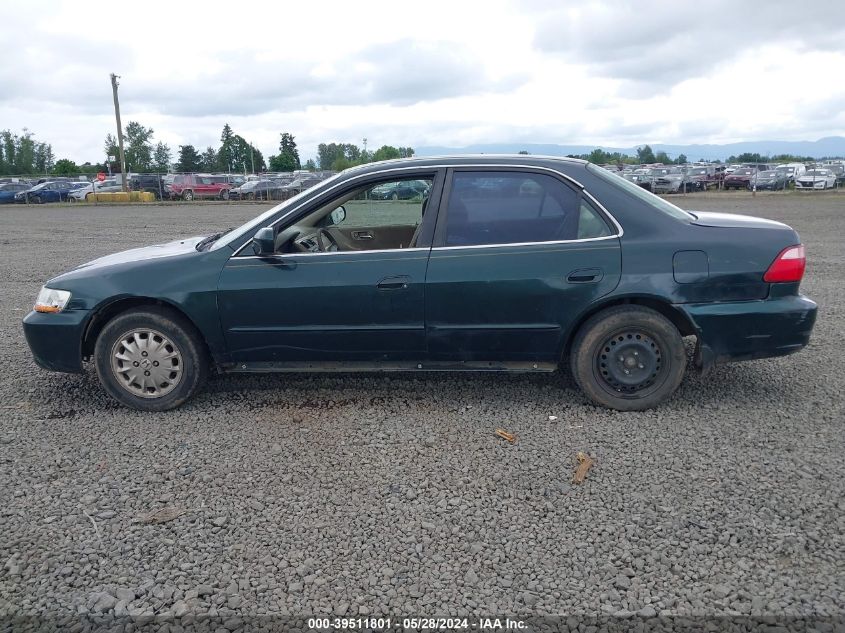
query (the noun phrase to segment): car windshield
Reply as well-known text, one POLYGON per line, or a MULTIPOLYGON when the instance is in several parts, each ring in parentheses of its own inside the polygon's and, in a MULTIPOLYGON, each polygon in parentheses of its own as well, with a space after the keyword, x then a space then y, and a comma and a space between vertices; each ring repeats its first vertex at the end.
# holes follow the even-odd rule
POLYGON ((592 164, 587 164, 587 170, 602 180, 616 187, 625 191, 648 204, 659 211, 680 220, 687 220, 695 219, 693 215, 685 211, 665 200, 647 191, 641 187, 627 180, 620 178, 601 168, 592 164))
POLYGON ((691 175, 706 175, 707 173, 707 169, 705 168, 694 168, 687 172, 691 175))
POLYGON ((737 169, 734 173, 734 175, 752 175, 754 174, 756 170, 749 168, 743 168, 741 169, 737 169))
MULTIPOLYGON (((209 250, 215 250, 224 246, 236 239, 248 235, 251 237, 258 228, 263 225, 271 218, 286 208, 295 206, 304 198, 313 194, 313 189, 306 189, 277 205, 259 216, 239 227, 232 229, 221 235, 209 250)), ((339 172, 320 183, 326 185, 338 179, 344 172, 339 172)))

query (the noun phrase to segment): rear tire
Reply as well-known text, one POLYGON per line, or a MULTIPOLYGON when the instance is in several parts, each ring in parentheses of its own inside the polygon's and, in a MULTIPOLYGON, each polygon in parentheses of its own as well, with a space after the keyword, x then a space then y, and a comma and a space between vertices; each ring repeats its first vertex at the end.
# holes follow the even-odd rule
POLYGON ((654 407, 670 398, 682 381, 686 366, 686 351, 679 331, 667 318, 652 309, 633 305, 626 305, 609 308, 591 317, 579 330, 573 342, 570 358, 570 370, 575 380, 584 393, 597 404, 621 411, 639 411, 654 407))
POLYGON ((203 342, 190 323, 172 310, 152 306, 122 313, 107 323, 97 339, 94 352, 95 367, 101 383, 108 394, 123 405, 142 411, 164 411, 178 407, 192 397, 202 387, 209 373, 210 360, 203 342))
POLYGON ((229 194, 229 190, 224 188, 221 192, 220 196, 222 200, 229 200, 230 195, 229 194))

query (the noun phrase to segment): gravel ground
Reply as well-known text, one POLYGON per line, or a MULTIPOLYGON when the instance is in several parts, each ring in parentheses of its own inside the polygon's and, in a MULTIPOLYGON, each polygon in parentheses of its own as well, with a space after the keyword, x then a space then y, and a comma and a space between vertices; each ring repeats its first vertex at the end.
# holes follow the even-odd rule
POLYGON ((675 197, 686 208, 739 212, 786 221, 801 233, 809 258, 803 290, 821 305, 811 347, 796 356, 722 366, 705 378, 689 374, 673 401, 653 412, 619 413, 592 407, 566 377, 479 375, 245 375, 214 378, 202 394, 179 411, 146 415, 119 407, 103 395, 94 375, 53 375, 34 366, 19 326, 40 285, 50 276, 108 252, 237 225, 264 208, 254 205, 0 207, 0 350, 0 631, 11 616, 39 615, 60 626, 80 626, 77 614, 117 615, 118 623, 183 616, 182 625, 204 614, 227 629, 254 628, 265 616, 316 614, 365 615, 551 614, 623 617, 630 615, 773 616, 779 625, 798 615, 842 622, 845 611, 845 438, 843 431, 845 251, 845 194, 740 194, 675 197), (583 486, 571 485, 576 451, 586 451, 598 460, 583 486), (148 512, 181 511, 172 521, 148 523, 148 512), (519 435, 513 446, 493 435, 499 426, 519 435))

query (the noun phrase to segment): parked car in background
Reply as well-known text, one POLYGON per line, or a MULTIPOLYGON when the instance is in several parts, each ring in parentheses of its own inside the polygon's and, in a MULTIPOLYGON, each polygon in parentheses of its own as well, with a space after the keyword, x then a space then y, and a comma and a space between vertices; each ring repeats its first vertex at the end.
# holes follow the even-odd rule
POLYGON ((31 186, 27 183, 17 182, 19 183, 10 182, 12 183, 4 183, 0 184, 0 204, 15 203, 15 194, 27 191, 31 186))
POLYGON ((320 178, 312 176, 301 176, 282 186, 282 191, 287 194, 304 191, 315 185, 321 181, 320 178))
POLYGON ((178 174, 174 178, 170 187, 170 197, 182 199, 188 201, 197 198, 217 198, 228 201, 230 190, 233 186, 228 182, 222 182, 217 178, 209 174, 178 174))
POLYGON ((702 166, 702 165, 688 167, 687 174, 689 180, 694 186, 695 190, 705 190, 712 186, 718 186, 718 180, 715 167, 711 165, 702 166))
POLYGON ((148 412, 177 408, 198 392, 211 372, 386 371, 478 371, 549 372, 567 368, 588 399, 602 406, 630 412, 655 407, 673 396, 689 364, 683 336, 697 337, 692 365, 705 371, 720 362, 790 355, 809 344, 818 306, 798 291, 805 270, 805 251, 795 230, 780 222, 726 213, 687 212, 597 166, 573 159, 478 156, 383 161, 351 169, 233 229, 106 256, 52 278, 38 293, 33 311, 24 318, 24 334, 37 364, 47 370, 82 373, 89 358, 105 391, 121 404, 148 412), (438 195, 401 206, 370 198, 368 192, 386 183, 425 180, 438 195))
POLYGON ((788 183, 793 184, 797 178, 803 175, 806 171, 806 166, 801 163, 789 163, 777 165, 776 169, 787 175, 788 183))
POLYGON ((37 185, 24 192, 25 201, 31 203, 39 204, 53 202, 66 201, 69 193, 73 190, 88 185, 87 181, 48 181, 37 185))
POLYGON ((751 189, 764 190, 785 190, 788 183, 788 178, 784 172, 774 169, 755 173, 750 182, 751 189))
POLYGON ((157 174, 137 174, 130 177, 129 182, 129 188, 133 191, 141 191, 153 193, 157 201, 169 196, 169 192, 162 176, 157 174))
POLYGON ((623 177, 630 182, 636 184, 646 190, 651 192, 651 181, 652 183, 651 169, 647 168, 638 168, 623 175, 623 177))
POLYGON ((430 185, 424 181, 415 181, 399 181, 382 185, 373 189, 369 194, 371 199, 380 200, 405 200, 420 199, 429 195, 430 189, 430 185))
POLYGON ((795 186, 796 190, 800 189, 802 190, 813 189, 811 190, 834 188, 836 185, 836 175, 830 169, 822 168, 813 168, 806 171, 803 175, 796 179, 795 186))
POLYGON ((832 171, 836 179, 836 185, 839 186, 845 183, 845 166, 841 163, 829 163, 826 167, 832 171))
POLYGON ((274 179, 262 179, 260 180, 251 180, 247 181, 230 191, 230 199, 237 200, 262 200, 281 199, 282 193, 283 181, 274 179))
POLYGON ((752 179, 759 170, 752 167, 741 167, 726 175, 723 182, 723 189, 745 189, 749 188, 752 179))
POLYGON ((692 191, 697 188, 697 183, 693 182, 688 175, 679 167, 671 168, 658 168, 652 169, 652 174, 653 178, 651 188, 652 193, 684 193, 692 191))
POLYGON ((90 183, 86 183, 79 187, 70 191, 67 196, 67 200, 71 202, 79 202, 87 200, 87 195, 94 192, 99 193, 109 193, 122 191, 122 185, 118 183, 116 179, 107 179, 101 182, 97 181, 90 183))

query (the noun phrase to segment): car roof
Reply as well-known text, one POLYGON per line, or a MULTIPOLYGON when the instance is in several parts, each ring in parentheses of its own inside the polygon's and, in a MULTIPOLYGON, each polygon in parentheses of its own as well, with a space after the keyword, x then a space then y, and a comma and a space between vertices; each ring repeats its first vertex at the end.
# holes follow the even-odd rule
POLYGON ((559 168, 563 166, 582 166, 588 164, 585 160, 556 156, 515 154, 467 154, 463 155, 455 155, 407 158, 376 162, 350 168, 346 171, 351 174, 361 174, 378 171, 391 167, 423 168, 430 167, 458 167, 468 165, 493 165, 505 163, 515 166, 544 166, 554 168, 559 168))

